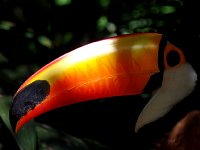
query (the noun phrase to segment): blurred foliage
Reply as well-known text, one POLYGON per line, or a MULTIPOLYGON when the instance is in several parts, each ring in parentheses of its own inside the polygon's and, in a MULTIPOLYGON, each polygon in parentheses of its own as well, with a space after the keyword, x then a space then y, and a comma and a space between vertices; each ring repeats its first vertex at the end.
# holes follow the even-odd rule
POLYGON ((20 135, 28 141, 19 138, 11 131, 7 116, 11 98, 4 95, 12 96, 20 85, 32 74, 41 67, 61 55, 87 43, 112 36, 117 35, 139 32, 160 32, 170 36, 176 34, 183 39, 183 30, 179 31, 179 29, 189 25, 189 29, 184 30, 185 34, 191 35, 190 30, 197 31, 195 35, 199 35, 199 29, 196 24, 190 25, 189 18, 183 15, 194 12, 192 8, 188 5, 189 1, 184 0, 99 0, 33 0, 29 1, 25 0, 0 0, 0 35, 1 39, 0 50, 0 96, 2 96, 0 99, 0 149, 4 150, 11 148, 6 148, 8 143, 12 143, 21 150, 25 149, 26 142, 29 142, 29 150, 37 148, 42 150, 49 149, 68 149, 72 150, 83 149, 108 149, 108 147, 90 139, 81 139, 71 136, 66 133, 62 133, 57 129, 50 128, 45 125, 30 123, 37 131, 30 131, 28 127, 24 129, 27 134, 20 135), (3 136, 10 137, 6 143, 3 136), (183 13, 186 6, 188 13, 183 13), (186 21, 180 20, 185 17, 186 21))
POLYGON ((9 111, 11 103, 11 97, 0 97, 0 124, 4 124, 4 128, 2 126, 0 129, 0 137, 3 143, 2 148, 2 149, 7 148, 5 149, 10 149, 14 146, 12 144, 6 145, 11 141, 17 145, 20 150, 35 150, 36 148, 36 136, 35 127, 32 121, 31 121, 27 124, 25 126, 19 133, 20 134, 14 134, 11 127, 9 119, 9 111), (12 140, 3 138, 8 137, 7 133, 9 136, 13 137, 12 140), (7 132, 5 132, 6 129, 7 132), (4 130, 4 133, 3 131, 4 130))

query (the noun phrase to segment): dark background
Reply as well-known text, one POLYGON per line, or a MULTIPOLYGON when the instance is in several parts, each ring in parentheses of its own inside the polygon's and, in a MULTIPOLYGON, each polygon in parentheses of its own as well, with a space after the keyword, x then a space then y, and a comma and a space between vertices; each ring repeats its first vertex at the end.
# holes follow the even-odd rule
MULTIPOLYGON (((0 0, 0 95, 5 96, 12 96, 18 88, 27 78, 41 67, 63 54, 88 43, 112 36, 140 32, 157 32, 165 34, 170 41, 185 51, 188 58, 193 64, 199 64, 198 58, 200 38, 199 39, 200 29, 199 17, 200 11, 198 1, 184 0, 89 0, 0 0)), ((127 96, 100 100, 78 104, 47 113, 36 119, 37 122, 45 123, 65 132, 80 138, 87 138, 98 141, 110 147, 121 148, 134 147, 139 144, 138 137, 134 133, 134 124, 137 117, 147 100, 142 96, 127 96)), ((194 68, 199 71, 198 65, 194 68)))
MULTIPOLYGON (((0 0, 0 36, 1 40, 0 49, 0 85, 2 94, 13 94, 21 83, 31 74, 39 68, 61 55, 76 48, 85 44, 111 36, 139 32, 159 32, 167 35, 171 42, 185 49, 198 43, 199 37, 198 5, 188 0, 132 0, 86 0, 82 1, 78 0, 35 0, 31 1, 21 0, 0 0), (61 5, 59 1, 67 2, 61 5)), ((193 51, 197 51, 198 47, 195 46, 195 50, 191 49, 193 51)))

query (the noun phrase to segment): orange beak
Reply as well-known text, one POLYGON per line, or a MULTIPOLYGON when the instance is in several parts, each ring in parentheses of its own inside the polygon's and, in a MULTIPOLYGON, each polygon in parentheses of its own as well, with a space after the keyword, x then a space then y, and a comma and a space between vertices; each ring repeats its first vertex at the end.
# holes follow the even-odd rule
POLYGON ((134 95, 143 93, 149 82, 152 76, 162 72, 170 67, 166 62, 165 57, 171 49, 176 50, 181 54, 181 59, 180 64, 185 63, 184 56, 178 48, 164 40, 161 34, 153 33, 143 33, 139 34, 134 34, 115 37, 92 43, 76 49, 60 57, 43 67, 22 84, 14 96, 14 100, 10 110, 10 117, 11 123, 16 132, 27 122, 33 118, 50 110, 64 106, 80 102, 108 97, 128 95, 134 95))

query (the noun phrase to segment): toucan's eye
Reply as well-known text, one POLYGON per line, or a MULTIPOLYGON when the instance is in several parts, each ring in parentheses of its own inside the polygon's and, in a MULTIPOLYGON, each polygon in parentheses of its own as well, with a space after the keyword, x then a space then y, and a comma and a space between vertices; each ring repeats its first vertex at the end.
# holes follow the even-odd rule
POLYGON ((167 64, 171 67, 173 67, 179 64, 180 62, 180 54, 175 50, 170 50, 167 54, 166 58, 167 62, 167 64))
POLYGON ((166 48, 165 46, 164 57, 164 63, 165 69, 170 69, 170 68, 178 66, 186 62, 185 57, 182 51, 177 47, 170 43, 167 43, 166 48))

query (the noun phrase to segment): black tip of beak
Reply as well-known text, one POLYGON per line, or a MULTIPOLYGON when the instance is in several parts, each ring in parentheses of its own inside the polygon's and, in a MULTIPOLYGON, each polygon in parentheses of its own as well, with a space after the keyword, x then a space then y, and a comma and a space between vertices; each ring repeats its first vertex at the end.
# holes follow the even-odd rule
POLYGON ((12 126, 13 130, 15 130, 16 126, 17 123, 20 118, 27 114, 28 111, 34 109, 34 107, 42 101, 49 95, 50 89, 50 84, 45 80, 37 80, 33 82, 25 87, 14 96, 13 102, 11 106, 9 114, 11 126, 12 126))

